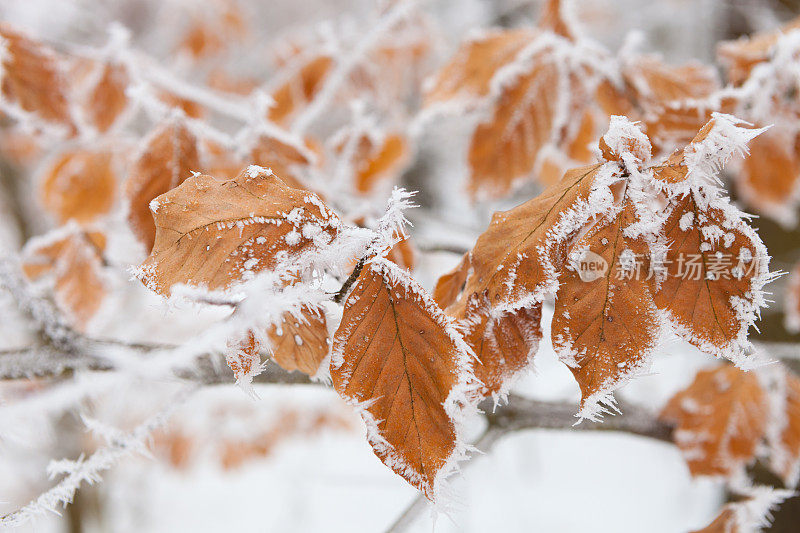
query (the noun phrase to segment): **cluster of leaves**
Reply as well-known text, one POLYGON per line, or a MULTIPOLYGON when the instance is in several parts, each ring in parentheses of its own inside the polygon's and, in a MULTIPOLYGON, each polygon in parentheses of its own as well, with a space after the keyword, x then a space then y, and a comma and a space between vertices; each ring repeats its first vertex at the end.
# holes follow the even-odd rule
MULTIPOLYGON (((719 176, 722 167, 752 141, 756 160, 775 149, 763 127, 797 103, 777 80, 769 91, 752 89, 792 55, 793 33, 723 46, 733 86, 722 89, 711 68, 697 64, 672 67, 651 56, 613 56, 583 36, 563 17, 560 2, 550 1, 536 29, 496 30, 472 37, 434 77, 424 93, 423 113, 474 112, 481 117, 471 132, 469 189, 475 196, 507 194, 520 180, 535 176, 547 187, 538 197, 498 214, 457 267, 440 278, 432 295, 410 275, 415 253, 404 231, 402 210, 410 206, 409 194, 395 188, 385 214, 375 206, 396 185, 413 152, 403 102, 415 95, 428 48, 425 17, 400 3, 389 7, 362 56, 344 57, 316 38, 300 39, 280 55, 278 80, 268 90, 212 69, 205 87, 187 86, 172 79, 129 48, 119 33, 101 52, 63 52, 2 25, 2 109, 39 150, 53 152, 39 173, 40 202, 60 227, 25 244, 23 269, 29 280, 50 284, 57 304, 78 329, 88 329, 112 291, 113 249, 127 236, 135 239, 144 258, 134 273, 151 290, 166 297, 190 293, 198 301, 232 307, 226 357, 236 379, 245 386, 262 370, 262 350, 283 368, 330 380, 336 391, 362 415, 375 455, 433 501, 441 495, 444 481, 471 449, 463 432, 466 419, 484 398, 503 399, 517 375, 531 366, 543 335, 541 317, 546 300, 556 301, 550 336, 558 356, 570 368, 582 392, 578 417, 596 420, 615 406, 612 392, 646 369, 662 334, 670 330, 701 350, 746 370, 757 363, 746 336, 765 303, 762 287, 772 279, 767 251, 746 217, 725 197, 719 176), (346 125, 306 133, 328 104, 358 97, 369 103, 351 106, 346 125), (253 298, 278 299, 295 288, 308 286, 296 305, 271 317, 269 300, 249 307, 253 298), (247 123, 233 136, 212 125, 215 112, 247 123), (138 136, 134 120, 142 109, 157 117, 149 131, 138 136), (269 293, 243 290, 270 272, 277 281, 269 293), (681 276, 682 256, 700 257, 698 276, 681 276), (729 271, 719 272, 710 266, 721 257, 733 258, 729 271), (587 276, 584 264, 600 260, 607 268, 587 276), (753 124, 717 111, 736 111, 753 124)), ((678 425, 677 440, 695 474, 732 475, 755 458, 763 440, 773 469, 789 483, 796 483, 800 454, 798 378, 783 372, 745 373, 730 365, 704 373, 664 409, 663 418, 678 425)), ((204 69, 229 52, 246 25, 234 10, 193 25, 178 49, 204 69)), ((743 163, 738 179, 757 190, 764 165, 743 163)), ((798 172, 788 163, 779 173, 795 190, 798 172)))

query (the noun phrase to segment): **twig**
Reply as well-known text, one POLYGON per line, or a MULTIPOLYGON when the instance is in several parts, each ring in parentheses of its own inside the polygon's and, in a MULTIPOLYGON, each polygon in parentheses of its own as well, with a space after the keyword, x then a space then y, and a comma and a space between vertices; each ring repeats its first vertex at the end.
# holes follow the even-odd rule
POLYGON ((340 289, 332 299, 336 304, 341 304, 363 269, 363 268, 368 256, 363 256, 358 262, 348 278, 345 281, 340 289))

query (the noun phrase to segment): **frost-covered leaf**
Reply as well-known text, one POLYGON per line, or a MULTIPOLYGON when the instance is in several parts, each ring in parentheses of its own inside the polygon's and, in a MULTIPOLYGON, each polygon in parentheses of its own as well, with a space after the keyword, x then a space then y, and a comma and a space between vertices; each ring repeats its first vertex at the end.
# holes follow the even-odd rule
POLYGON ((719 109, 704 101, 720 88, 715 68, 694 62, 678 66, 667 65, 656 56, 638 56, 624 65, 622 73, 631 91, 631 96, 641 109, 648 134, 657 146, 669 149, 689 142, 700 128, 711 118, 711 112, 719 109))
POLYGON ((104 133, 111 129, 128 107, 129 101, 125 91, 130 81, 126 69, 119 64, 110 63, 99 63, 88 84, 81 87, 81 91, 84 95, 82 109, 88 120, 100 133, 104 133))
POLYGON ((144 140, 144 146, 129 170, 125 193, 130 209, 128 217, 131 227, 148 252, 152 249, 156 233, 156 229, 151 211, 151 202, 158 196, 178 186, 194 172, 201 170, 196 138, 181 118, 173 118, 162 123, 144 140))
POLYGON ((313 164, 315 159, 314 153, 307 147, 287 136, 281 136, 276 132, 262 132, 255 136, 252 145, 248 150, 248 154, 253 164, 270 169, 286 183, 292 187, 300 189, 306 188, 298 178, 300 170, 313 164))
POLYGON ((425 105, 429 106, 437 103, 450 102, 472 103, 489 93, 491 80, 499 69, 512 61, 521 50, 535 38, 536 33, 528 29, 487 31, 466 41, 447 64, 443 67, 430 84, 425 96, 425 105))
POLYGON ((247 331, 243 338, 228 342, 227 351, 225 355, 227 364, 233 373, 237 384, 244 388, 247 392, 252 392, 250 388, 253 378, 260 373, 262 369, 260 353, 260 344, 253 331, 247 331))
POLYGON ((331 242, 340 225, 339 219, 313 193, 288 187, 275 175, 260 167, 251 166, 234 179, 221 180, 205 175, 193 175, 177 187, 158 197, 151 203, 156 225, 155 244, 149 257, 139 268, 138 275, 146 285, 157 292, 168 295, 173 284, 179 283, 205 287, 213 291, 250 278, 259 271, 274 268, 282 261, 291 261, 291 257, 302 252, 318 250, 331 242))
POLYGON ((735 85, 741 85, 750 75, 753 68, 760 63, 770 61, 773 48, 781 36, 795 30, 800 29, 800 18, 796 18, 786 24, 778 30, 760 33, 733 41, 728 41, 720 43, 717 48, 717 55, 720 62, 726 67, 728 80, 735 85))
POLYGON ((0 57, 2 64, 0 93, 4 99, 17 106, 25 112, 34 114, 46 121, 59 124, 67 128, 68 132, 74 134, 76 130, 68 96, 69 88, 65 76, 63 60, 49 47, 17 31, 7 24, 3 22, 0 26, 0 57))
POLYGON ((676 153, 665 166, 654 168, 654 177, 667 183, 666 187, 673 191, 665 210, 667 216, 663 226, 663 235, 670 244, 663 264, 666 277, 654 295, 656 304, 679 335, 709 354, 728 358, 740 365, 746 362, 743 353, 747 345, 747 333, 765 303, 762 289, 772 278, 768 269, 769 257, 764 245, 743 214, 720 195, 716 183, 718 170, 732 154, 744 149, 745 144, 760 131, 737 127, 728 117, 716 115, 682 153, 676 153))
POLYGON ((648 243, 642 237, 632 237, 628 234, 637 220, 633 205, 624 198, 621 212, 597 223, 574 244, 569 268, 565 269, 559 279, 560 285, 556 298, 551 334, 555 350, 561 360, 569 366, 581 389, 582 395, 580 417, 597 420, 602 411, 601 403, 611 403, 608 397, 611 392, 647 366, 657 341, 660 327, 648 277, 648 243), (589 270, 590 265, 598 266, 597 270, 589 270))
POLYGON ((457 461, 464 458, 467 448, 460 425, 464 410, 470 403, 469 395, 474 379, 469 369, 469 349, 452 324, 428 294, 406 273, 385 259, 376 258, 365 266, 346 302, 341 324, 335 336, 331 360, 331 376, 336 390, 347 400, 359 408, 367 426, 368 438, 377 456, 388 466, 431 499, 439 496, 444 478, 453 472, 457 461))
POLYGON ((790 491, 779 490, 764 486, 756 486, 746 490, 744 499, 724 505, 717 517, 705 528, 690 533, 761 533, 763 528, 768 528, 772 521, 772 512, 785 500, 795 495, 790 491))
POLYGON ((289 371, 298 370, 310 376, 317 376, 321 364, 326 358, 330 350, 330 343, 325 315, 320 310, 304 307, 299 318, 289 313, 283 314, 281 322, 271 327, 268 333, 273 360, 284 369, 289 371))
POLYGON ((302 62, 289 72, 285 79, 271 94, 274 104, 269 110, 268 115, 269 119, 280 124, 286 124, 296 113, 310 102, 321 88, 327 76, 334 64, 334 60, 328 55, 319 55, 302 62))
POLYGON ((105 150, 92 150, 74 149, 60 153, 44 170, 41 178, 40 193, 44 207, 62 223, 72 219, 80 223, 89 222, 108 213, 114 203, 117 183, 113 154, 105 150))
POLYGON ((800 480, 800 379, 789 371, 781 368, 777 377, 778 386, 769 392, 772 396, 771 407, 770 426, 767 433, 767 441, 769 464, 770 469, 783 480, 786 487, 795 488, 800 480))
POLYGON ((72 224, 43 236, 30 239, 23 250, 23 271, 28 278, 34 281, 47 279, 52 280, 55 299, 57 306, 77 328, 84 329, 101 307, 108 292, 108 285, 102 272, 103 264, 102 252, 105 246, 105 235, 95 232, 88 233, 72 224))
POLYGON ((385 258, 393 262, 401 268, 409 271, 413 271, 415 266, 417 253, 411 240, 410 237, 407 236, 402 238, 386 253, 385 258))
POLYGON ((766 395, 755 372, 744 372, 730 365, 698 372, 692 384, 672 397, 661 413, 661 418, 677 425, 674 437, 686 460, 693 475, 720 475, 727 476, 735 474, 754 459, 757 446, 765 434, 768 416, 768 404, 766 395))
POLYGON ((474 374, 482 384, 480 391, 483 396, 491 395, 497 399, 504 397, 517 377, 531 366, 542 336, 541 324, 542 304, 538 303, 531 306, 494 313, 488 301, 474 295, 468 303, 466 314, 470 319, 459 325, 464 331, 464 339, 478 358, 474 363, 474 374))
MULTIPOLYGON (((380 182, 396 178, 408 162, 409 158, 409 147, 405 138, 398 134, 387 134, 381 139, 374 139, 369 135, 364 134, 359 136, 355 143, 349 162, 353 170, 355 190, 361 193, 373 192, 380 182)), ((336 149, 341 153, 348 149, 352 139, 344 139, 336 149)))
POLYGON ((593 217, 609 208, 613 200, 610 194, 592 193, 600 165, 570 170, 558 183, 548 188, 539 196, 508 211, 495 213, 489 227, 478 239, 472 251, 471 270, 461 297, 455 305, 462 308, 472 294, 485 295, 494 306, 518 307, 517 303, 524 299, 543 301, 545 294, 554 293, 558 285, 557 276, 566 258, 567 246, 576 233, 593 217))
POLYGON ((739 172, 734 173, 738 191, 750 207, 790 228, 797 223, 797 211, 800 204, 800 136, 790 128, 774 126, 751 142, 750 147, 750 155, 741 163, 739 172))

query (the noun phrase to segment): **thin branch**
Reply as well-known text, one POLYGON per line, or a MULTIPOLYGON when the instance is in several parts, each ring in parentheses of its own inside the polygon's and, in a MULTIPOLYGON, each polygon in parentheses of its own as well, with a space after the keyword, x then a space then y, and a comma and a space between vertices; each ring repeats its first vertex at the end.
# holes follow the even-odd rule
POLYGON ((350 289, 362 271, 367 259, 367 256, 363 256, 358 262, 349 276, 342 285, 340 289, 331 300, 340 305, 347 295, 350 289))

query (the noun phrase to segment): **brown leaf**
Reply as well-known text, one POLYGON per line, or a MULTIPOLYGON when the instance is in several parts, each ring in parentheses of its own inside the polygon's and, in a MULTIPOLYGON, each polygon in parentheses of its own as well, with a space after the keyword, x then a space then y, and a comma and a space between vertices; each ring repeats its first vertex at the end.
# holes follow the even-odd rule
MULTIPOLYGON (((588 214, 572 227, 566 227, 561 233, 552 231, 559 221, 575 219, 576 208, 587 204, 599 165, 570 170, 557 184, 548 188, 540 195, 508 211, 495 213, 489 227, 478 239, 472 252, 471 263, 472 271, 467 280, 462 296, 455 306, 462 308, 472 294, 486 294, 493 306, 511 304, 532 294, 541 296, 541 302, 546 292, 555 290, 555 273, 560 270, 566 258, 566 247, 574 232, 578 231, 590 218, 588 214)), ((456 309, 452 314, 459 316, 460 312, 456 309)))
POLYGON ((134 232, 149 253, 153 246, 156 230, 151 211, 150 204, 156 197, 178 186, 195 171, 200 171, 200 165, 196 138, 180 118, 160 123, 146 140, 144 148, 133 163, 129 171, 125 193, 130 204, 129 221, 134 232))
POLYGON ((140 268, 139 276, 149 288, 167 296, 173 283, 181 283, 206 287, 212 290, 224 288, 248 278, 265 269, 275 268, 282 259, 289 260, 295 254, 316 249, 329 243, 337 233, 340 221, 313 193, 288 187, 276 176, 259 167, 251 166, 234 179, 221 180, 205 175, 194 175, 175 188, 156 198, 152 206, 156 228, 155 244, 150 255, 140 268))
POLYGON ((782 390, 783 395, 779 403, 782 412, 773 414, 773 424, 778 425, 777 438, 768 438, 770 469, 782 479, 786 487, 791 488, 796 487, 800 478, 800 378, 785 369, 782 376, 784 380, 782 390))
POLYGON ((661 413, 661 418, 677 426, 675 436, 676 443, 684 454, 693 475, 732 475, 754 459, 757 445, 764 436, 768 415, 768 405, 766 396, 755 373, 742 371, 729 365, 698 372, 693 383, 672 397, 661 413))
POLYGON ((565 19, 563 11, 563 4, 562 0, 547 0, 539 19, 538 27, 544 29, 571 40, 575 40, 575 33, 574 29, 570 27, 569 21, 565 19))
POLYGON ((572 248, 585 251, 570 258, 571 268, 563 270, 556 299, 551 331, 553 346, 560 359, 569 366, 581 389, 581 418, 596 419, 601 413, 601 403, 609 403, 608 394, 641 370, 647 364, 656 344, 660 327, 647 276, 648 268, 642 268, 642 258, 648 258, 649 248, 644 239, 627 237, 626 230, 637 221, 633 206, 624 199, 620 214, 596 223, 572 248), (605 261, 605 270, 589 270, 587 265, 598 264, 605 261))
POLYGON ((356 160, 353 164, 356 175, 355 180, 356 190, 361 193, 367 193, 373 190, 380 181, 397 176, 409 160, 409 148, 404 138, 398 134, 387 135, 381 145, 376 145, 368 136, 364 136, 365 144, 364 148, 360 146, 355 156, 356 160))
POLYGON ((117 183, 112 153, 103 150, 95 151, 76 149, 61 153, 43 172, 40 191, 44 207, 62 223, 72 219, 80 223, 85 223, 108 213, 114 203, 117 183))
POLYGON ((797 219, 796 212, 800 197, 800 137, 782 126, 773 126, 750 143, 750 155, 742 162, 740 171, 734 174, 739 191, 748 206, 788 226, 793 226, 797 219))
POLYGON ((800 28, 800 16, 786 24, 778 30, 759 33, 747 38, 743 38, 733 41, 726 41, 719 44, 717 48, 717 55, 719 60, 727 69, 727 78, 735 86, 741 85, 749 76, 752 69, 758 64, 769 60, 772 49, 781 35, 800 28))
POLYGON ((288 371, 298 370, 310 376, 317 376, 321 364, 328 355, 330 348, 330 343, 325 315, 320 311, 307 307, 302 310, 303 321, 289 313, 285 313, 280 324, 271 327, 268 332, 274 361, 283 368, 288 371))
POLYGON ((449 272, 441 276, 438 280, 433 293, 433 297, 442 309, 446 309, 451 305, 456 302, 463 290, 471 268, 471 261, 470 254, 468 251, 462 258, 458 265, 449 272))
POLYGON ((23 271, 28 278, 35 281, 45 276, 52 276, 54 280, 54 291, 56 304, 76 327, 83 330, 100 308, 108 291, 107 285, 102 274, 103 261, 102 252, 105 246, 105 236, 100 233, 88 233, 75 228, 65 231, 56 230, 53 234, 29 241, 23 252, 23 271))
POLYGON ((537 351, 542 335, 541 324, 542 304, 538 303, 530 307, 501 312, 500 316, 493 316, 492 310, 487 300, 474 295, 468 304, 466 315, 470 322, 464 326, 466 343, 474 352, 478 359, 474 364, 475 377, 483 384, 479 392, 485 397, 492 395, 497 398, 505 396, 514 380, 525 370, 529 368, 537 351))
POLYGON ((389 251, 386 255, 386 259, 393 262, 401 268, 409 271, 413 271, 416 261, 416 256, 417 254, 410 238, 411 237, 402 237, 389 251))
POLYGON ((249 152, 253 164, 271 169, 278 177, 291 187, 301 189, 306 188, 298 178, 299 170, 312 164, 315 156, 307 147, 294 144, 267 133, 261 133, 255 140, 249 152))
POLYGON ((699 348, 713 355, 724 355, 735 360, 746 337, 752 319, 747 310, 758 308, 753 282, 767 276, 763 244, 744 221, 731 219, 720 207, 700 207, 692 193, 671 202, 667 209, 668 216, 664 225, 664 233, 668 241, 672 243, 666 255, 665 264, 666 278, 654 295, 656 306, 665 312, 667 318, 681 336, 699 348))
POLYGON ((168 106, 176 109, 180 109, 187 117, 198 119, 204 118, 207 112, 205 108, 200 104, 192 100, 180 96, 169 91, 164 90, 159 93, 158 97, 161 101, 168 106))
POLYGON ((690 533, 740 533, 736 519, 735 511, 729 507, 724 507, 718 516, 707 526, 699 530, 695 530, 690 533))
POLYGON ((92 86, 82 88, 86 96, 83 106, 89 120, 99 132, 106 133, 128 107, 128 99, 125 92, 129 82, 128 74, 122 66, 108 63, 97 66, 102 71, 92 86))
POLYGON ((323 83, 333 66, 333 59, 327 55, 319 55, 312 58, 302 64, 294 71, 288 77, 271 95, 274 101, 274 106, 268 111, 268 118, 280 124, 286 124, 298 110, 306 106, 321 88, 323 83))
POLYGON ((470 101, 488 95, 491 80, 499 69, 513 60, 521 50, 535 38, 536 33, 526 29, 516 29, 514 30, 490 31, 477 38, 466 41, 460 48, 448 64, 442 68, 425 94, 425 106, 456 100, 470 101))
POLYGON ((248 386, 252 381, 253 377, 257 375, 261 369, 260 344, 252 330, 247 332, 242 339, 229 341, 226 354, 226 362, 233 373, 237 383, 244 386, 248 386))
POLYGON ((2 96, 18 106, 24 111, 35 114, 47 121, 57 123, 67 127, 71 135, 77 133, 68 100, 68 87, 64 74, 62 61, 51 48, 22 34, 5 23, 0 23, 0 36, 4 41, 5 52, 2 57, 2 96))
POLYGON ((335 388, 345 399, 361 407, 368 430, 368 437, 376 455, 388 466, 431 499, 438 495, 442 481, 453 469, 457 460, 463 458, 465 448, 456 417, 466 404, 469 384, 472 378, 468 368, 468 350, 448 319, 424 290, 402 270, 384 259, 375 259, 364 267, 347 299, 341 324, 335 336, 331 362, 331 374, 335 388))

